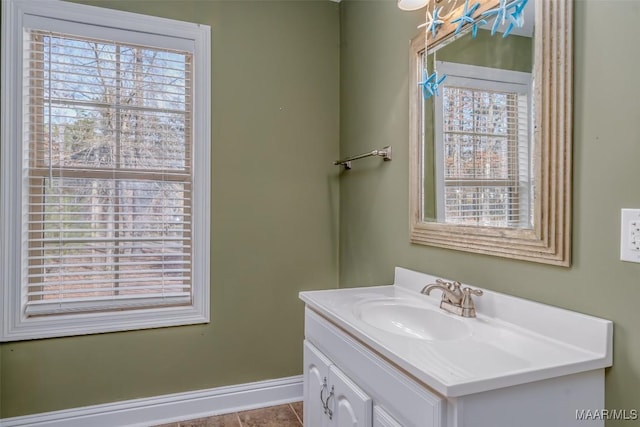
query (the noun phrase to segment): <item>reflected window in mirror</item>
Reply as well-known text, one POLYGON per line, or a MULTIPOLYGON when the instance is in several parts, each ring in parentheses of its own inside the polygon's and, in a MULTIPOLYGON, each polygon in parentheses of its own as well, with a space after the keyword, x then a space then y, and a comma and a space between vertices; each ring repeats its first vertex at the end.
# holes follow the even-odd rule
POLYGON ((446 74, 447 78, 440 88, 440 96, 435 97, 434 125, 435 135, 435 193, 436 217, 438 222, 466 225, 498 227, 533 228, 533 183, 530 129, 531 73, 438 61, 437 66, 438 72, 446 74))

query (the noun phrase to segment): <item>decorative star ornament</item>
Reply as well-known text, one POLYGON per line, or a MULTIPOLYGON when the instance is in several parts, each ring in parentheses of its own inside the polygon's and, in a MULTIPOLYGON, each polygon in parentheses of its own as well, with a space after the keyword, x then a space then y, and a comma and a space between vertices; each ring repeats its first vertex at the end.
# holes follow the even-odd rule
POLYGON ((422 86, 423 97, 425 100, 431 97, 434 93, 432 87, 432 85, 436 77, 436 74, 429 75, 425 68, 423 71, 423 81, 418 83, 418 86, 422 86))
POLYGON ((454 34, 458 34, 466 24, 474 24, 474 20, 472 16, 473 14, 480 5, 481 4, 477 3, 470 8, 469 7, 469 0, 466 0, 463 11, 459 17, 451 21, 451 23, 458 23, 458 25, 454 33, 454 34))
POLYGON ((443 75, 438 79, 437 73, 433 73, 437 76, 434 79, 434 83, 432 83, 432 89, 434 93, 434 95, 438 96, 439 94, 438 89, 441 83, 446 79, 447 75, 445 74, 443 75))
POLYGON ((507 17, 509 4, 507 4, 507 0, 500 0, 499 5, 495 8, 483 12, 481 16, 487 16, 487 17, 495 15, 495 19, 494 23, 492 27, 491 35, 493 36, 497 31, 499 27, 505 23, 507 17))
POLYGON ((425 23, 418 26, 420 28, 426 27, 426 32, 431 32, 433 37, 435 38, 440 25, 444 24, 444 22, 439 15, 442 7, 436 7, 432 15, 430 11, 426 12, 427 19, 425 23))
POLYGON ((508 15, 510 22, 502 37, 506 37, 509 35, 513 28, 522 28, 524 24, 524 17, 523 12, 528 0, 516 0, 511 3, 508 7, 513 7, 514 11, 508 15))
POLYGON ((438 89, 440 85, 445 79, 448 76, 442 75, 439 79, 436 71, 429 76, 426 70, 423 70, 423 76, 424 80, 417 85, 422 86, 423 92, 423 98, 426 100, 433 96, 438 96, 439 94, 438 89))
POLYGON ((507 0, 500 0, 499 4, 496 8, 488 10, 482 13, 481 16, 495 16, 495 20, 492 27, 491 35, 493 36, 497 31, 500 26, 505 24, 509 18, 509 24, 504 32, 502 37, 507 37, 514 27, 522 28, 524 21, 523 12, 528 0, 514 0, 508 3, 507 0), (510 9, 514 10, 510 14, 510 9))

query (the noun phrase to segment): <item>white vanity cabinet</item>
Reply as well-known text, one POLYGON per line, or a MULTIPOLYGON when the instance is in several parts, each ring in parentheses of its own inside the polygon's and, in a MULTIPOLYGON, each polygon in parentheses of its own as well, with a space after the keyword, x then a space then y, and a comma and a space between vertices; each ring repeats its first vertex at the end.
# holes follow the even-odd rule
POLYGON ((405 371, 327 319, 307 307, 305 316, 304 373, 304 425, 311 427, 500 427, 538 427, 542 425, 549 427, 603 427, 603 419, 578 419, 578 411, 604 409, 604 370, 600 369, 457 396, 446 396, 432 389, 427 383, 417 380, 405 371))
POLYGON ((304 397, 305 404, 304 417, 304 426, 327 427, 331 426, 344 427, 370 427, 372 423, 372 399, 356 385, 337 367, 309 342, 305 342, 304 347, 305 380, 304 397))
POLYGON ((604 427, 604 418, 583 414, 598 414, 605 409, 604 388, 604 370, 612 364, 613 325, 611 321, 487 290, 475 301, 477 317, 465 319, 439 309, 440 298, 422 295, 421 288, 439 278, 396 267, 395 284, 386 286, 301 292, 300 297, 305 303, 304 397, 305 401, 305 427, 349 426, 370 427, 604 427))
POLYGON ((382 408, 376 405, 373 412, 373 427, 403 427, 394 419, 382 408))
POLYGON ((366 427, 445 427, 442 421, 444 416, 443 398, 431 392, 402 373, 371 351, 311 310, 307 309, 305 319, 304 368, 304 425, 312 427, 342 426, 366 427))

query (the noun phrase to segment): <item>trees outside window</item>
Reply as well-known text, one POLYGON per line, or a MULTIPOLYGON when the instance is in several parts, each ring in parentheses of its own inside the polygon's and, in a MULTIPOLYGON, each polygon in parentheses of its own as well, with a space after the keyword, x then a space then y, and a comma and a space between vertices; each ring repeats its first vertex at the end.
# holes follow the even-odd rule
MULTIPOLYGON (((94 7, 59 3, 53 17, 42 19, 39 8, 51 8, 51 3, 11 1, 24 23, 19 36, 9 51, 20 59, 19 82, 3 82, 3 87, 14 84, 13 97, 20 101, 22 114, 13 116, 22 131, 3 138, 3 158, 20 156, 13 178, 21 182, 20 211, 6 217, 20 218, 19 224, 4 223, 5 228, 19 227, 20 269, 12 272, 4 291, 14 303, 12 317, 5 324, 47 337, 36 325, 45 318, 68 322, 72 316, 96 319, 96 332, 105 330, 98 325, 109 317, 106 330, 133 329, 137 316, 144 327, 208 321, 208 301, 203 301, 208 285, 208 214, 209 174, 207 160, 209 154, 208 101, 208 27, 145 17, 140 28, 141 16, 108 10, 105 15, 115 26, 91 24, 96 19, 94 7), (89 23, 66 27, 64 13, 81 13, 89 23), (146 32, 144 26, 164 29, 168 23, 176 38, 146 32), (20 141, 22 149, 10 152, 8 137, 20 141)), ((81 327, 71 333, 85 333, 81 327)))

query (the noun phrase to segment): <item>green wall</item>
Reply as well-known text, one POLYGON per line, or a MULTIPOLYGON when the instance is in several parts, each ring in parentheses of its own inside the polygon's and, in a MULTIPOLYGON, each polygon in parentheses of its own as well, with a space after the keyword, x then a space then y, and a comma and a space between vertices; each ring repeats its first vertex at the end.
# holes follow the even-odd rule
POLYGON ((97 1, 93 4, 212 25, 213 96, 212 125, 212 323, 204 325, 2 344, 0 348, 0 418, 301 374, 303 313, 296 294, 301 290, 392 283, 395 265, 457 279, 491 289, 611 319, 615 322, 614 367, 606 372, 607 408, 637 409, 640 390, 640 311, 636 308, 640 293, 640 265, 619 262, 619 216, 621 207, 640 207, 638 159, 640 155, 640 84, 635 80, 640 58, 627 49, 611 48, 635 40, 635 22, 640 16, 640 6, 627 0, 579 0, 575 5, 574 190, 573 267, 559 268, 409 244, 408 181, 408 48, 423 14, 398 11, 394 1, 347 1, 339 5, 325 0, 304 2, 167 0, 163 1, 97 1), (337 157, 366 151, 393 144, 394 160, 383 163, 376 158, 360 160, 350 172, 340 172, 331 163, 337 157), (601 30, 601 16, 607 16, 608 28, 601 30))
MULTIPOLYGON (((610 319, 614 322, 614 367, 606 371, 606 407, 612 409, 638 409, 640 392, 640 309, 640 265, 619 261, 620 209, 624 207, 640 208, 640 169, 637 164, 640 157, 640 84, 637 79, 640 56, 626 48, 637 36, 636 23, 640 15, 640 3, 623 0, 581 0, 574 3, 574 83, 573 264, 571 268, 554 267, 410 244, 409 240, 408 77, 408 44, 425 15, 398 11, 394 2, 348 1, 341 6, 341 26, 343 45, 341 52, 341 153, 356 153, 392 143, 394 158, 392 162, 362 161, 340 181, 340 286, 344 287, 392 283, 394 266, 400 266, 455 279, 498 291, 610 319), (607 16, 607 27, 601 27, 602 16, 607 16)), ((631 424, 611 421, 608 426, 631 424)))
POLYGON ((490 30, 479 29, 475 39, 470 32, 436 51, 437 61, 443 61, 474 65, 507 70, 526 72, 532 72, 533 63, 533 38, 515 35, 504 38, 499 34, 492 36, 490 30))
POLYGON ((212 26, 212 169, 211 324, 204 325, 2 344, 0 348, 1 418, 81 406, 298 375, 302 372, 303 305, 297 295, 301 290, 337 287, 338 273, 338 169, 331 163, 338 155, 339 133, 339 5, 325 0, 304 2, 175 0, 169 1, 83 1, 90 4, 206 24, 212 26))

